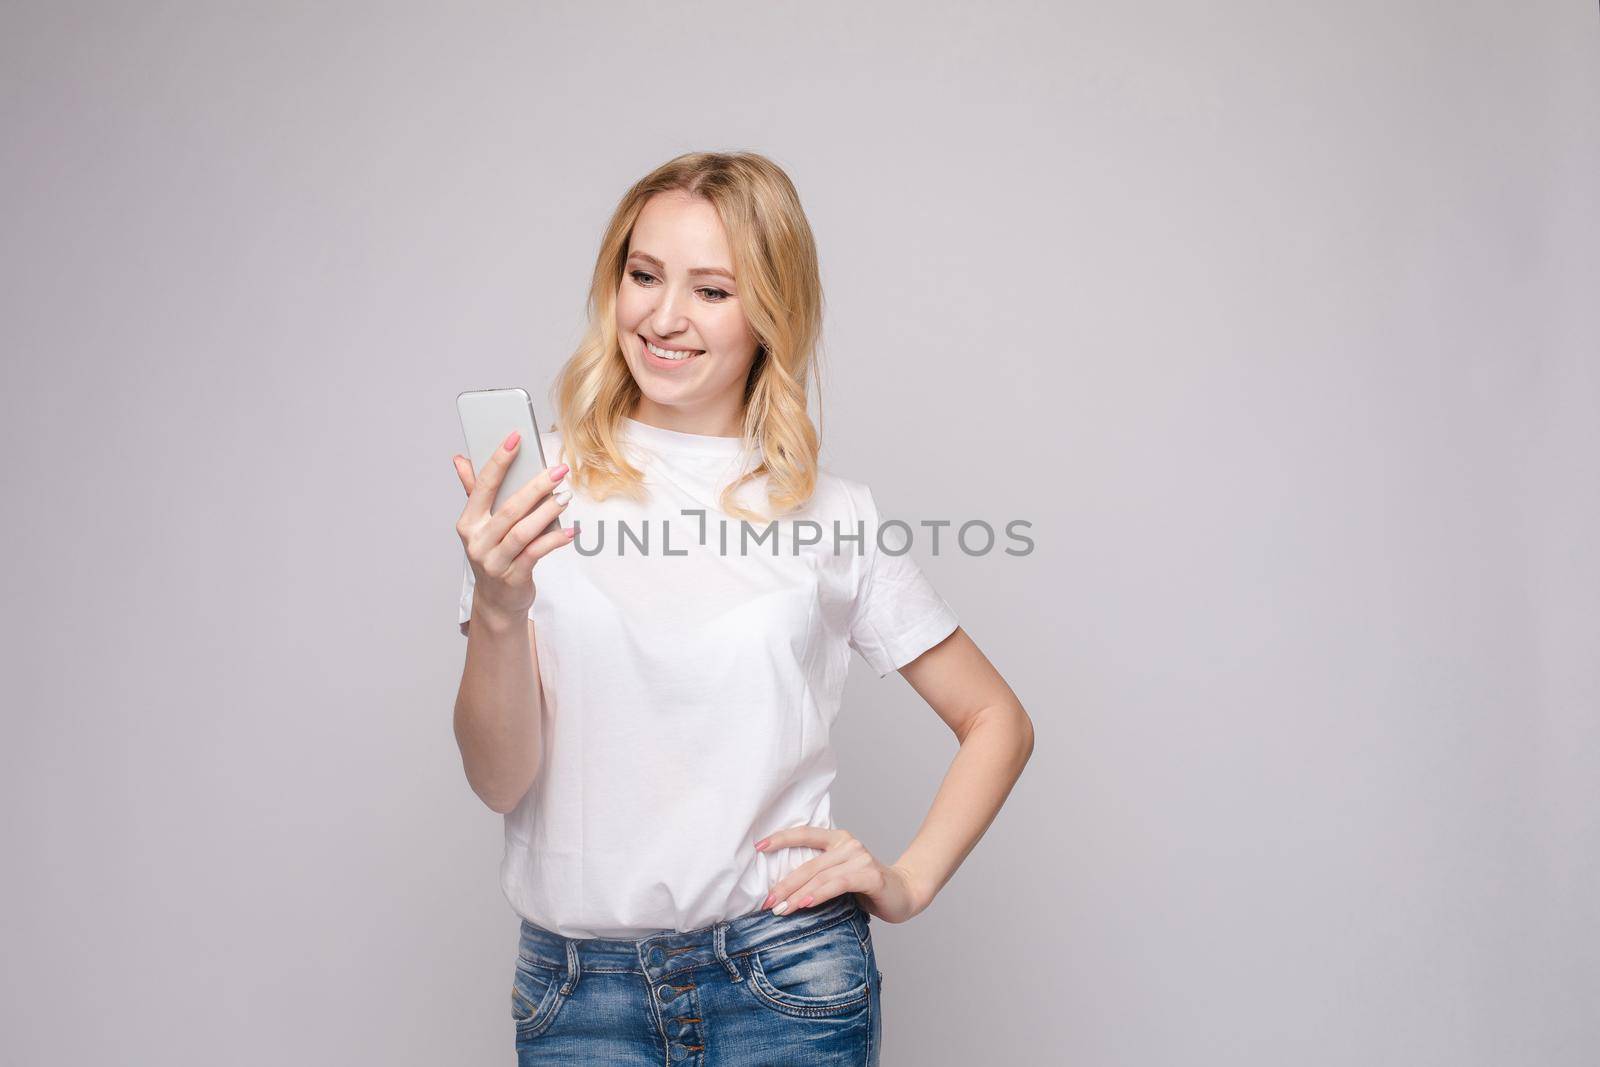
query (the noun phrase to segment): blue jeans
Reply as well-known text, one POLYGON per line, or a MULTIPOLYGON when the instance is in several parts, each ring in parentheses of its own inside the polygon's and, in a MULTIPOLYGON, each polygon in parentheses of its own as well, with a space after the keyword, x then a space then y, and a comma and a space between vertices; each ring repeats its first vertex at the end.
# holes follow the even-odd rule
POLYGON ((523 920, 511 999, 518 1064, 684 1065, 688 1067, 777 1067, 781 1065, 878 1065, 881 1041, 880 980, 870 930, 870 916, 850 892, 782 916, 764 910, 688 932, 665 930, 638 939, 566 938, 523 920))

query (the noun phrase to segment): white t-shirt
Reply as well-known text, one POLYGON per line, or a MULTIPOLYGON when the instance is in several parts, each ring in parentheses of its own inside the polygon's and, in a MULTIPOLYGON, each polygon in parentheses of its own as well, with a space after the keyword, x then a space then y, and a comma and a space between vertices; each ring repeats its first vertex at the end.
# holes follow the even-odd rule
MULTIPOLYGON (((719 491, 739 473, 740 440, 672 431, 627 418, 622 431, 629 458, 645 472, 650 499, 644 506, 618 494, 603 502, 576 492, 561 521, 580 523, 578 539, 536 563, 533 619, 544 703, 542 759, 534 785, 506 819, 502 890, 519 916, 564 936, 634 938, 662 929, 691 930, 757 911, 775 882, 819 853, 810 847, 756 851, 753 844, 778 829, 805 824, 832 829, 829 790, 837 768, 829 740, 853 647, 882 678, 951 634, 958 618, 913 560, 904 530, 892 527, 878 544, 876 502, 866 486, 820 470, 814 496, 799 512, 747 525, 719 509, 719 491)), ((740 488, 740 501, 763 515, 765 477, 740 488)), ((470 616, 475 575, 465 563, 458 621, 470 616)), ((548 464, 561 463, 559 431, 540 435, 548 464)))

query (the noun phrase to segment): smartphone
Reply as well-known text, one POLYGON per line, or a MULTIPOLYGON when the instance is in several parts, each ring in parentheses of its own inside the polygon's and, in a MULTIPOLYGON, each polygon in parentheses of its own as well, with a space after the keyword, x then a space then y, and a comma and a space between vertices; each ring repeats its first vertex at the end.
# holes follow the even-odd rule
MULTIPOLYGON (((458 393, 457 404, 470 461, 476 476, 513 430, 521 431, 521 444, 490 506, 491 515, 499 500, 508 498, 547 467, 530 396, 523 388, 499 388, 458 393)), ((558 516, 538 536, 562 529, 558 516)))

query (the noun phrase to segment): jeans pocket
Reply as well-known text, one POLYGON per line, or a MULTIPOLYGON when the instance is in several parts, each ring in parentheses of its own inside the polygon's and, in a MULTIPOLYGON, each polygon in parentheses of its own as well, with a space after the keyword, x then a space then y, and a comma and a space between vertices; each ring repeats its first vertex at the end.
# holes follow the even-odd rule
POLYGON ((749 989, 767 1005, 787 1014, 804 1017, 844 1015, 867 1008, 872 969, 867 950, 850 921, 843 921, 784 943, 758 950, 750 955, 749 989))
POLYGON ((511 993, 512 1018, 519 1038, 534 1037, 547 1027, 558 1009, 563 998, 560 988, 566 977, 566 971, 530 961, 518 955, 511 993))

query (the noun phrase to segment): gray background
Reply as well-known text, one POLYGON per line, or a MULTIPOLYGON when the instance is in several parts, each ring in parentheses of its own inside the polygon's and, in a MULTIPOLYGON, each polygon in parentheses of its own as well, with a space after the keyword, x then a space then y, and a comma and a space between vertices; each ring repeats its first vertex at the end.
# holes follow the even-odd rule
MULTIPOLYGON (((1596 820, 1600 614, 1600 315, 1600 48, 1593 3, 1233 3, 370 5, 6 4, 1 22, 6 639, 2 1055, 14 1064, 508 1064, 515 921, 497 885, 501 824, 468 790, 450 729, 464 643, 456 628, 458 390, 521 383, 540 397, 574 342, 600 227, 628 183, 681 150, 749 148, 771 154, 795 179, 819 239, 828 298, 825 460, 906 519, 1027 518, 1039 547, 1027 558, 917 555, 1038 724, 1036 756, 992 830, 932 907, 907 925, 875 924, 886 981, 885 1064, 1580 1064, 1600 1056, 1600 828, 1596 820)), ((841 725, 836 817, 888 863, 916 830, 954 750, 953 739, 904 682, 855 664, 841 725)))

